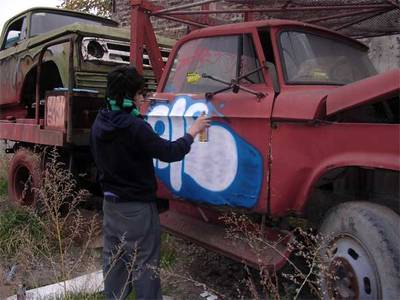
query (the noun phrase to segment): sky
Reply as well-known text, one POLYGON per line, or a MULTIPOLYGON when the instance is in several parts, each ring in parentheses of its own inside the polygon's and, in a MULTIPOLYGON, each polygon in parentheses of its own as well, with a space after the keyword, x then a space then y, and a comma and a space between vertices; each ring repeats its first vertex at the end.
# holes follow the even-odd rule
POLYGON ((62 0, 0 0, 0 32, 2 31, 4 23, 9 19, 15 15, 27 9, 34 7, 55 7, 61 4, 62 0))

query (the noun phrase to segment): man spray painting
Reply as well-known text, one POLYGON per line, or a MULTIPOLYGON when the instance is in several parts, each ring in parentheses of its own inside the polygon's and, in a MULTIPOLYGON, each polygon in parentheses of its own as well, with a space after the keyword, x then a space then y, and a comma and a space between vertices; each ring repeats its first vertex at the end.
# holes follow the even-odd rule
POLYGON ((182 160, 189 151, 192 143, 197 134, 209 126, 209 119, 205 116, 198 117, 186 134, 174 141, 168 141, 160 137, 142 117, 139 113, 140 106, 144 101, 143 89, 144 85, 144 78, 132 67, 124 66, 116 69, 107 76, 107 108, 100 111, 93 125, 91 133, 91 147, 94 159, 98 169, 100 182, 104 193, 103 212, 103 229, 104 239, 103 256, 104 262, 103 268, 105 280, 105 295, 107 299, 125 299, 134 288, 136 293, 136 299, 161 299, 160 280, 148 266, 158 268, 160 256, 160 226, 156 203, 156 181, 153 164, 153 159, 158 159, 165 162, 173 162, 182 160))

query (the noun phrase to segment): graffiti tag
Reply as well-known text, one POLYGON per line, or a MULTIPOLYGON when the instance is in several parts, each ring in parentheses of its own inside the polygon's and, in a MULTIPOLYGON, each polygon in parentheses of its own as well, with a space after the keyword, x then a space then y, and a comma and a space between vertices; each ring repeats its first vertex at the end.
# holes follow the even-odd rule
MULTIPOLYGON (((158 160, 154 160, 154 165, 158 176, 174 193, 187 199, 221 205, 252 207, 256 203, 261 186, 262 178, 262 158, 258 151, 239 136, 226 124, 213 121, 209 130, 209 141, 205 143, 199 143, 197 137, 193 144, 190 152, 183 161, 168 163, 158 160)), ((147 121, 162 138, 169 140, 175 140, 184 135, 193 123, 196 117, 200 115, 203 111, 207 113, 216 111, 211 104, 204 101, 195 101, 187 96, 180 96, 168 104, 157 104, 150 109, 147 116, 147 121)))

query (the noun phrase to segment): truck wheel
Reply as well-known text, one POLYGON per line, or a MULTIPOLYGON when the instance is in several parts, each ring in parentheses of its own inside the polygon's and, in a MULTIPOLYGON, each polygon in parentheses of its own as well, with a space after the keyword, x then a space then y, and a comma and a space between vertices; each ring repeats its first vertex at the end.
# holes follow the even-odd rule
POLYGON ((11 161, 8 173, 8 191, 9 199, 14 203, 18 205, 29 206, 33 205, 35 201, 35 195, 34 188, 38 188, 41 180, 40 160, 32 151, 25 149, 20 149, 15 154, 11 161))
POLYGON ((349 202, 338 205, 330 210, 320 229, 321 234, 329 237, 329 242, 321 252, 323 261, 327 263, 327 269, 321 277, 321 287, 325 299, 396 299, 400 294, 400 242, 400 217, 390 209, 376 204, 365 202, 349 202))

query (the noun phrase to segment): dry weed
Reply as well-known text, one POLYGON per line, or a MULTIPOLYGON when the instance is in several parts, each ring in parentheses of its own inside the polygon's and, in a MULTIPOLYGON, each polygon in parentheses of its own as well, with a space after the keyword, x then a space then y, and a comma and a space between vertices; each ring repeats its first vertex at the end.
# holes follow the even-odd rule
POLYGON ((272 241, 266 238, 263 226, 251 220, 248 216, 237 214, 233 212, 225 215, 221 218, 227 227, 227 238, 244 242, 250 247, 257 257, 258 261, 258 279, 256 281, 247 267, 248 278, 246 281, 247 288, 254 299, 271 299, 278 300, 283 298, 298 299, 306 287, 313 296, 322 300, 323 296, 320 287, 322 277, 330 277, 329 271, 325 261, 321 255, 323 249, 327 244, 331 243, 331 238, 322 236, 316 233, 312 230, 305 230, 299 227, 292 230, 290 234, 280 236, 278 240, 272 241), (273 267, 265 263, 263 259, 263 254, 267 250, 272 250, 278 255, 285 259, 290 270, 289 272, 278 273, 273 267), (289 258, 278 245, 287 240, 288 246, 292 254, 289 258), (292 292, 288 287, 282 288, 284 285, 279 281, 280 276, 289 281, 296 288, 292 292), (300 260, 294 258, 299 256, 300 260), (260 296, 260 288, 262 296, 260 296))
MULTIPOLYGON (((41 161, 45 166, 42 172, 42 181, 40 186, 34 188, 35 198, 35 204, 31 207, 20 207, 15 209, 30 218, 33 222, 26 222, 24 226, 13 228, 12 235, 15 239, 23 241, 16 250, 12 259, 18 263, 18 268, 24 277, 22 281, 29 287, 37 287, 39 283, 38 272, 44 267, 50 267, 54 281, 64 281, 72 277, 83 265, 90 265, 86 260, 90 257, 88 253, 89 247, 99 230, 98 222, 96 216, 89 218, 82 216, 79 206, 89 195, 88 191, 78 189, 77 184, 72 174, 61 161, 60 156, 56 149, 42 152, 36 149, 32 152, 34 158, 41 161), (32 233, 32 223, 38 229, 32 233), (37 232, 41 233, 39 239, 37 232)), ((24 192, 31 188, 30 177, 25 184, 24 192)), ((64 289, 66 294, 66 285, 64 289)))

